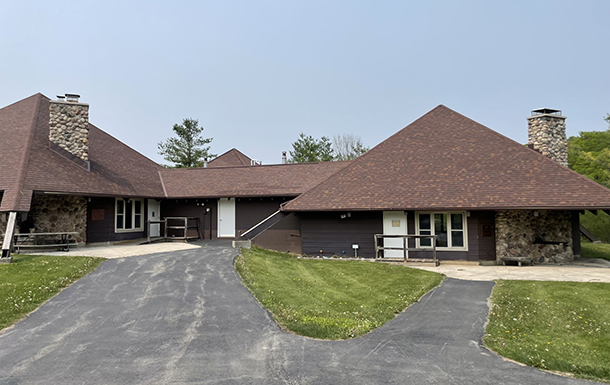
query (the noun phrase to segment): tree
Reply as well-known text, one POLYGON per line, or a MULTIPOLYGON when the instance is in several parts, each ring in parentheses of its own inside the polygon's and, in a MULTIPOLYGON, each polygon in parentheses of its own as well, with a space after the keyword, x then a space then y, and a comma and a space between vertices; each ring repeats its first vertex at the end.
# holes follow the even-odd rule
MULTIPOLYGON (((568 164, 571 169, 605 186, 610 188, 610 113, 604 119, 609 123, 609 129, 605 131, 593 132, 580 132, 578 136, 570 137, 568 141, 568 164)), ((601 211, 597 215, 587 212, 579 217, 581 224, 594 234, 596 237, 604 242, 610 242, 610 216, 601 211)))
POLYGON ((335 160, 350 160, 354 159, 367 152, 369 149, 362 144, 360 137, 347 133, 349 134, 335 135, 333 137, 333 150, 335 154, 335 160))
POLYGON ((164 159, 174 164, 174 168, 203 167, 203 158, 215 158, 217 155, 209 153, 210 147, 206 145, 212 141, 212 138, 203 138, 202 135, 204 128, 200 127, 197 119, 185 118, 181 124, 174 124, 173 130, 177 137, 168 138, 165 142, 159 142, 158 145, 159 154, 164 156, 164 159))
POLYGON ((302 163, 309 162, 330 161, 334 160, 334 157, 331 140, 327 137, 323 136, 319 139, 316 139, 309 135, 301 133, 298 140, 292 143, 293 151, 289 151, 290 156, 289 161, 291 163, 302 163))

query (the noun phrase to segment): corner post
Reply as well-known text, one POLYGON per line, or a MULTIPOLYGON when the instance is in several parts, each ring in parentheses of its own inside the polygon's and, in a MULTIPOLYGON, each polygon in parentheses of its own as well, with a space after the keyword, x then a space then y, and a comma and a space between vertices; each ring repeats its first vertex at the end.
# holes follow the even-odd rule
POLYGON ((11 263, 12 261, 11 251, 12 249, 15 229, 17 213, 15 212, 10 212, 8 220, 5 234, 4 239, 2 246, 2 251, 0 259, 0 263, 11 263))

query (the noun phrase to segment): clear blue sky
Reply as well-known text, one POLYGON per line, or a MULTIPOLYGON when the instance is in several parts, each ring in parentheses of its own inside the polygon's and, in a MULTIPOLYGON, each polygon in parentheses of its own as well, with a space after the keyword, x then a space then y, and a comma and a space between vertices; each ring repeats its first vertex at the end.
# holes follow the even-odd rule
POLYGON ((526 118, 535 107, 560 108, 567 117, 568 135, 608 128, 602 118, 610 111, 610 0, 589 1, 265 1, 3 1, 0 5, 0 107, 38 92, 52 98, 57 94, 78 93, 89 106, 91 122, 159 163, 157 143, 172 135, 171 127, 186 117, 198 118, 207 137, 213 137, 212 152, 221 153, 234 147, 267 164, 280 162, 281 155, 302 132, 316 136, 351 133, 361 136, 364 144, 372 147, 439 104, 445 105, 523 144, 528 140, 526 118))

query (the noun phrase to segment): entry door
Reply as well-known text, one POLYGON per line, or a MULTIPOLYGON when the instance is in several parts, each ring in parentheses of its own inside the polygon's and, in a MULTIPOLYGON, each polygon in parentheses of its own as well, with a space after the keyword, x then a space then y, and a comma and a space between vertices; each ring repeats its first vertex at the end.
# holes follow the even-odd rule
POLYGON ((220 198, 218 202, 218 237, 235 237, 235 199, 227 198, 220 198))
MULTIPOLYGON (((160 221, 160 203, 153 199, 148 199, 148 221, 160 221)), ((160 237, 160 224, 150 224, 150 237, 160 237)))
MULTIPOLYGON (((383 235, 407 235, 407 230, 406 215, 404 211, 383 211, 383 235)), ((392 247, 403 248, 403 238, 384 238, 384 247, 392 247)), ((402 250, 384 250, 384 258, 403 258, 404 255, 402 250)))

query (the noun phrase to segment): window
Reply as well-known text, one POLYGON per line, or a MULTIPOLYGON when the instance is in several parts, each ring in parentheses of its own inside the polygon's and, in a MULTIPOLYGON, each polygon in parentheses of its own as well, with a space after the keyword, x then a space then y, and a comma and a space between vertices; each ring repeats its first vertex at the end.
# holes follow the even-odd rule
MULTIPOLYGON (((466 228, 465 223, 466 217, 465 212, 421 212, 416 214, 416 218, 417 234, 422 235, 436 235, 436 247, 442 249, 448 249, 467 250, 466 238, 466 228)), ((419 247, 432 247, 432 238, 423 238, 419 240, 419 247)))
POLYGON ((130 199, 116 198, 116 206, 115 210, 116 214, 115 229, 116 232, 138 231, 143 231, 142 223, 143 201, 139 199, 130 199))

